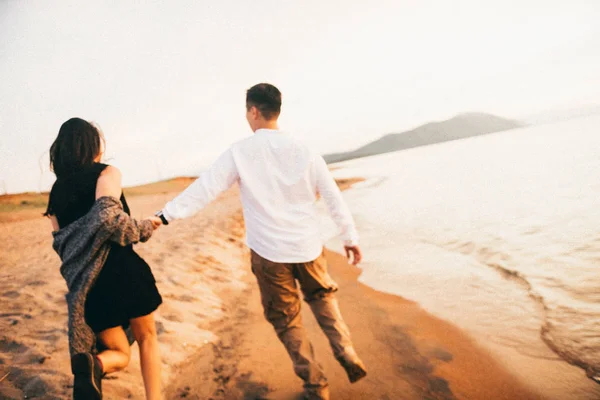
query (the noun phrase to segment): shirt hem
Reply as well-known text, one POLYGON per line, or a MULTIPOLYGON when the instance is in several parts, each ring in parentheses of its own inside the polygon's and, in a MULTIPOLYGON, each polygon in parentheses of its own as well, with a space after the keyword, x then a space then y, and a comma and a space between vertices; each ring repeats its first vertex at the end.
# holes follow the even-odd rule
POLYGON ((290 256, 292 257, 273 255, 263 251, 248 243, 249 248, 263 258, 272 262, 279 263, 304 263, 311 262, 315 260, 320 256, 323 251, 323 246, 321 246, 314 256, 304 257, 298 257, 290 256))

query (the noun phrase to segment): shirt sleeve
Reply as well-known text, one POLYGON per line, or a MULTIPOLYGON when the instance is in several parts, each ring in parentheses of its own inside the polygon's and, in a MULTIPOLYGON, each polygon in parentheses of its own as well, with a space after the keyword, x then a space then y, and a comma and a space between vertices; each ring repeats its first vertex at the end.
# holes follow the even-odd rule
POLYGON ((207 205, 221 193, 233 185, 239 178, 238 172, 233 157, 231 147, 218 158, 212 166, 201 174, 197 180, 192 183, 189 187, 171 201, 167 203, 162 211, 165 218, 169 221, 185 218, 195 215, 199 211, 207 205))
POLYGON ((346 246, 353 246, 358 245, 359 238, 355 223, 350 211, 342 197, 341 192, 329 170, 322 156, 317 155, 315 161, 317 190, 326 203, 329 211, 332 218, 339 228, 341 236, 346 246))

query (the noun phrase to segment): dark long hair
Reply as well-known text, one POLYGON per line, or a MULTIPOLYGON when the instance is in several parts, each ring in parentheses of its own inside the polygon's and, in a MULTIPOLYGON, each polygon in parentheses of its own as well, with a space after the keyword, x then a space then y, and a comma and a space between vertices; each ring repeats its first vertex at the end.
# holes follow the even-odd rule
POLYGON ((50 167, 58 178, 60 178, 81 170, 94 164, 94 160, 101 154, 104 139, 99 129, 89 122, 79 118, 72 118, 62 124, 57 137, 50 149, 50 167))

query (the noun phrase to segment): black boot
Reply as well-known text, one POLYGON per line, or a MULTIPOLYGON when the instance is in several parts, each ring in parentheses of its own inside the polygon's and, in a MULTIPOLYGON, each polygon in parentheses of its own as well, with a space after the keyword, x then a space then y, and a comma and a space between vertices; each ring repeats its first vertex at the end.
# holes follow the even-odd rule
POLYGON ((71 358, 71 366, 74 377, 73 396, 74 400, 101 400, 102 398, 101 382, 103 373, 99 360, 90 353, 78 353, 71 358))

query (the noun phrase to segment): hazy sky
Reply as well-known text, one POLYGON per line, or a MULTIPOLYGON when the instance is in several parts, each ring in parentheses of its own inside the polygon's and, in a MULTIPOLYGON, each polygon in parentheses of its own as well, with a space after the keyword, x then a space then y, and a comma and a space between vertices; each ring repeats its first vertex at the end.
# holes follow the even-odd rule
POLYGON ((282 128, 298 136, 320 153, 350 149, 387 133, 401 131, 433 119, 443 119, 463 111, 483 111, 513 118, 543 111, 600 103, 600 1, 471 0, 357 1, 302 0, 204 1, 109 2, 13 1, 0 1, 0 191, 47 190, 54 179, 47 166, 47 151, 63 121, 75 115, 99 123, 107 137, 109 161, 121 168, 127 185, 183 174, 195 174, 211 163, 229 144, 251 134, 244 118, 245 89, 261 81, 273 83, 283 91, 282 128))

